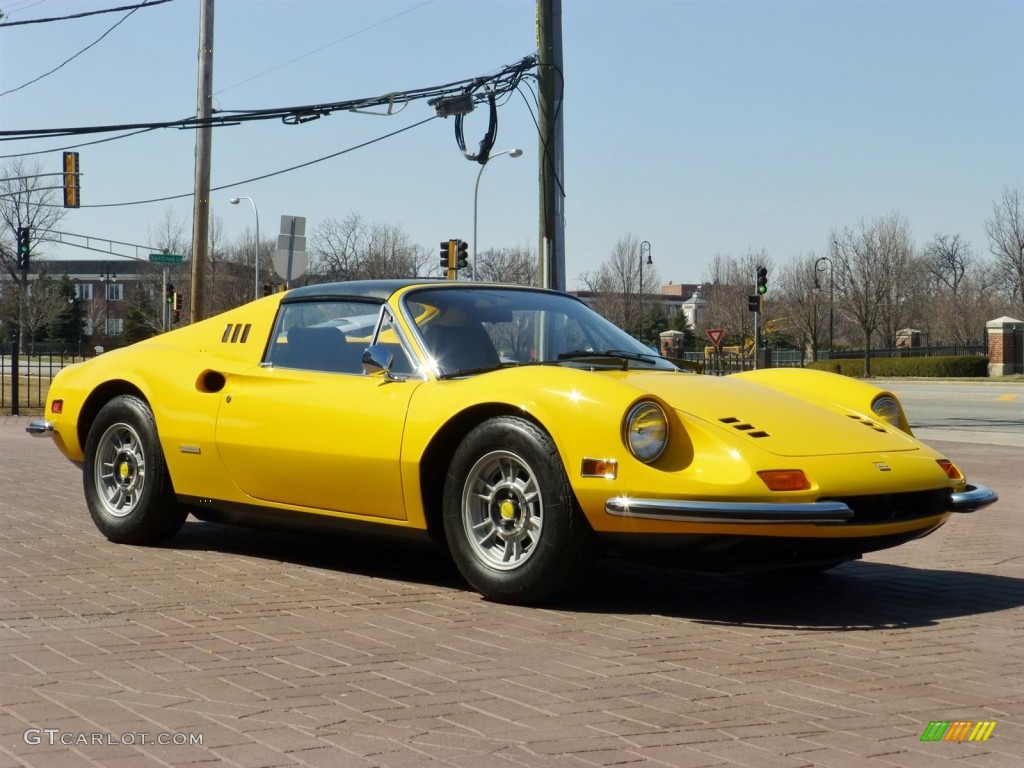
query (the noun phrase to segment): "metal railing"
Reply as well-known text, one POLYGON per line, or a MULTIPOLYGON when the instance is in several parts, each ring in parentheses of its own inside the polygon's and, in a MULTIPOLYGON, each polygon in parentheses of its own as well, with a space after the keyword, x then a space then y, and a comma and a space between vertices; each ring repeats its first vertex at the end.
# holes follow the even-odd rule
POLYGON ((43 412, 50 382, 54 375, 65 366, 85 360, 86 356, 77 353, 77 345, 60 344, 56 345, 36 344, 33 354, 22 354, 14 343, 0 345, 0 413, 18 414, 25 411, 43 412))

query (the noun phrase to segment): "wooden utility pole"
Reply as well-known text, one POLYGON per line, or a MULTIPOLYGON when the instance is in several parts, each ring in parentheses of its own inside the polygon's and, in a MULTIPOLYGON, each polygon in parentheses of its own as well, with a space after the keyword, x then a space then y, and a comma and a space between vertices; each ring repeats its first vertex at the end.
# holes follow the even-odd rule
MULTIPOLYGON (((212 142, 212 127, 207 123, 196 130, 194 205, 190 301, 189 314, 192 323, 202 320, 206 317, 205 292, 208 271, 209 229, 209 207, 212 142)), ((198 58, 198 76, 197 119, 201 121, 212 117, 212 95, 214 28, 214 0, 200 0, 200 36, 198 58)))
POLYGON ((541 286, 563 291, 566 290, 564 226, 564 177, 562 115, 563 81, 562 50, 561 0, 537 0, 537 46, 539 54, 539 119, 540 149, 539 153, 540 205, 539 277, 541 286))

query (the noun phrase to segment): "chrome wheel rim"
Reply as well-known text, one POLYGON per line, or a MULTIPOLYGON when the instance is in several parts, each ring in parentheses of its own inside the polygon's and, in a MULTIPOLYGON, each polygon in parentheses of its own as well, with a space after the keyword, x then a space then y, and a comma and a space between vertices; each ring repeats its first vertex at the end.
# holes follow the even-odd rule
POLYGON ((138 433, 128 424, 120 423, 109 426, 98 441, 94 474, 97 494, 105 512, 114 517, 121 518, 128 516, 138 508, 145 487, 146 473, 146 463, 144 451, 138 433))
POLYGON ((462 519, 467 538, 475 555, 490 567, 504 571, 510 571, 520 567, 535 553, 539 544, 543 526, 543 498, 536 477, 526 462, 515 454, 507 451, 493 451, 480 458, 470 470, 464 488, 462 502, 462 519))

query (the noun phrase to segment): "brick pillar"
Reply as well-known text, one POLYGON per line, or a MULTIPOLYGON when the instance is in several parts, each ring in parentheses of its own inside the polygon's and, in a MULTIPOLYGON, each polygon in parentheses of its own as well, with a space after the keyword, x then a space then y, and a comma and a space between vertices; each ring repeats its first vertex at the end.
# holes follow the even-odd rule
POLYGON ((1008 317, 1004 317, 988 322, 986 326, 988 337, 988 377, 994 377, 1010 375, 1021 369, 1023 361, 1018 359, 1020 344, 1015 342, 1017 337, 1024 333, 1024 322, 1008 317))

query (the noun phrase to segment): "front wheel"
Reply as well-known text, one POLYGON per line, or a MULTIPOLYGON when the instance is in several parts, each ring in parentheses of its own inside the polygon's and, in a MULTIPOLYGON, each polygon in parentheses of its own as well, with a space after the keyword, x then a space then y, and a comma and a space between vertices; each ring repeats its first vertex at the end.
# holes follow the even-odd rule
POLYGON ((111 400, 100 410, 87 435, 83 469, 83 485, 90 514, 99 531, 111 541, 133 544, 154 544, 174 535, 184 522, 187 512, 178 506, 158 437, 155 421, 150 407, 136 396, 122 395, 111 400))
POLYGON ((549 436, 531 422, 515 417, 496 417, 481 424, 468 435, 454 455, 445 484, 443 510, 445 533, 456 565, 469 584, 487 598, 500 602, 524 604, 536 603, 562 592, 583 573, 592 556, 594 535, 576 502, 559 456, 549 436))

